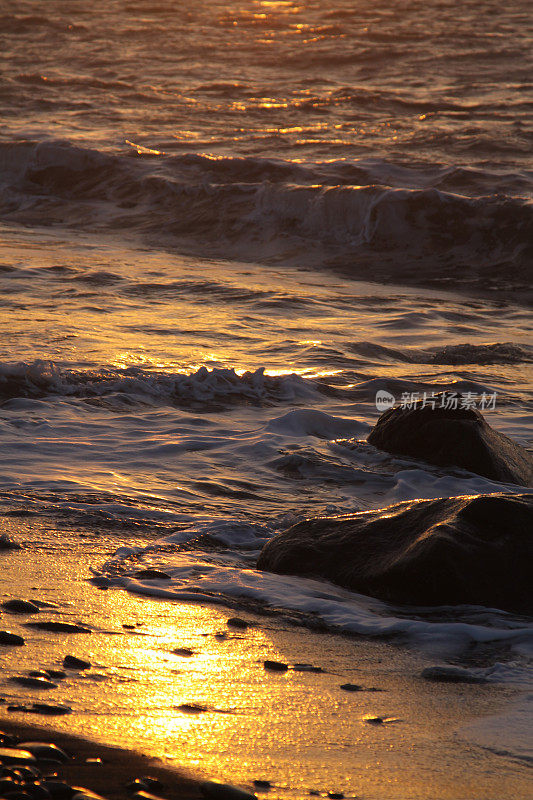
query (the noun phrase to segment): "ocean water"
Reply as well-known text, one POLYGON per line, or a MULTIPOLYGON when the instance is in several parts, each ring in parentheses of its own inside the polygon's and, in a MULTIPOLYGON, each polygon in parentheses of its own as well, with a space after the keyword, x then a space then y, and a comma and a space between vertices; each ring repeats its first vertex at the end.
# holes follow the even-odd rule
POLYGON ((386 455, 365 441, 377 418, 376 393, 384 389, 397 397, 448 390, 496 398, 486 417, 494 427, 531 448, 532 367, 530 292, 533 231, 531 141, 531 15, 526 2, 375 2, 264 0, 173 2, 21 0, 0 15, 2 126, 0 130, 0 297, 3 336, 0 340, 0 500, 4 512, 56 520, 58 529, 84 526, 118 544, 112 560, 94 562, 95 582, 172 599, 274 610, 302 623, 361 635, 395 637, 442 660, 460 659, 477 647, 497 653, 477 668, 487 677, 520 685, 533 648, 532 620, 481 607, 398 609, 320 582, 258 573, 255 559, 268 538, 306 516, 379 507, 402 500, 525 489, 386 455), (161 568, 173 577, 165 588, 131 577, 141 564, 161 568))

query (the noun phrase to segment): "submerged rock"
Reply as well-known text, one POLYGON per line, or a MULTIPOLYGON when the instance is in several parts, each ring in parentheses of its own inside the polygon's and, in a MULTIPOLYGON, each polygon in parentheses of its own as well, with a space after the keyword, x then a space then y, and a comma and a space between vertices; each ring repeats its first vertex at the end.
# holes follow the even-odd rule
POLYGON ((424 669, 421 674, 421 677, 429 681, 435 682, 456 683, 463 683, 480 684, 487 683, 487 679, 481 676, 476 675, 468 670, 459 667, 447 666, 432 666, 424 669))
POLYGON ((389 453, 408 456, 440 466, 452 466, 461 468, 499 482, 510 483, 531 487, 533 483, 533 459, 525 449, 491 427, 476 408, 453 408, 454 403, 451 394, 435 395, 435 408, 420 400, 411 408, 394 407, 384 412, 369 435, 367 441, 376 447, 389 453))
POLYGON ((405 502, 384 509, 301 521, 267 542, 258 560, 257 568, 279 573, 322 578, 352 590, 390 602, 425 606, 460 604, 471 604, 495 607, 503 610, 532 613, 533 559, 533 495, 492 494, 473 497, 465 496, 405 502))

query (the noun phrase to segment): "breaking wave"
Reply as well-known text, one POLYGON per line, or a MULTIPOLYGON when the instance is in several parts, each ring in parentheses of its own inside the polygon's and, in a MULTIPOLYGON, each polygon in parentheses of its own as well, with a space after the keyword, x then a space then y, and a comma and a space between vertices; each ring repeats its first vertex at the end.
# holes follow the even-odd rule
POLYGON ((214 254, 255 260, 260 245, 262 260, 274 257, 294 262, 304 256, 312 263, 340 268, 371 279, 448 284, 476 283, 488 289, 497 285, 526 285, 533 248, 533 206, 531 200, 516 195, 486 194, 487 177, 463 171, 461 192, 436 188, 451 181, 449 168, 408 169, 376 160, 347 162, 301 164, 277 159, 213 157, 195 154, 171 156, 133 151, 119 155, 83 148, 64 142, 13 142, 0 145, 0 172, 4 189, 0 212, 4 219, 37 225, 62 224, 91 229, 133 230, 159 244, 207 249, 214 254))

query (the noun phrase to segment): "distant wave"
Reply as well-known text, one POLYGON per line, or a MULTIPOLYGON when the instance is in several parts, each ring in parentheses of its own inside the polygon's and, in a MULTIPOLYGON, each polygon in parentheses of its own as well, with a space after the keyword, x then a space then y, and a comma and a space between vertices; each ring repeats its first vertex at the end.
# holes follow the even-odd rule
POLYGON ((475 194, 489 185, 492 175, 436 167, 418 171, 377 161, 306 165, 272 159, 250 158, 215 158, 194 154, 169 157, 151 154, 114 155, 61 142, 19 142, 0 145, 0 176, 3 188, 0 212, 4 219, 35 225, 63 224, 88 229, 132 230, 166 246, 180 244, 206 254, 265 260, 271 257, 288 261, 341 268, 366 279, 444 285, 477 284, 480 288, 526 285, 533 252, 533 202, 523 197, 500 194, 475 194), (461 182, 462 193, 438 187, 461 182))

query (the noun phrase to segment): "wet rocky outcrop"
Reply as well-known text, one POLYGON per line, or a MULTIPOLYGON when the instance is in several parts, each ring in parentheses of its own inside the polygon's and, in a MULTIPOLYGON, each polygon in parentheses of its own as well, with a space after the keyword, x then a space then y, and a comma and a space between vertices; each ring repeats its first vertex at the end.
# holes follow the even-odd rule
POLYGON ((376 447, 392 454, 408 456, 440 466, 458 467, 499 482, 516 484, 531 487, 533 483, 533 460, 528 451, 504 435, 493 429, 476 408, 455 407, 451 397, 436 395, 435 406, 419 401, 409 408, 395 407, 383 412, 366 440, 376 447))
POLYGON ((394 603, 426 606, 460 604, 477 604, 520 613, 533 613, 533 495, 494 494, 409 501, 381 509, 339 516, 304 520, 273 538, 264 546, 257 565, 260 570, 325 579, 348 589, 394 603))

